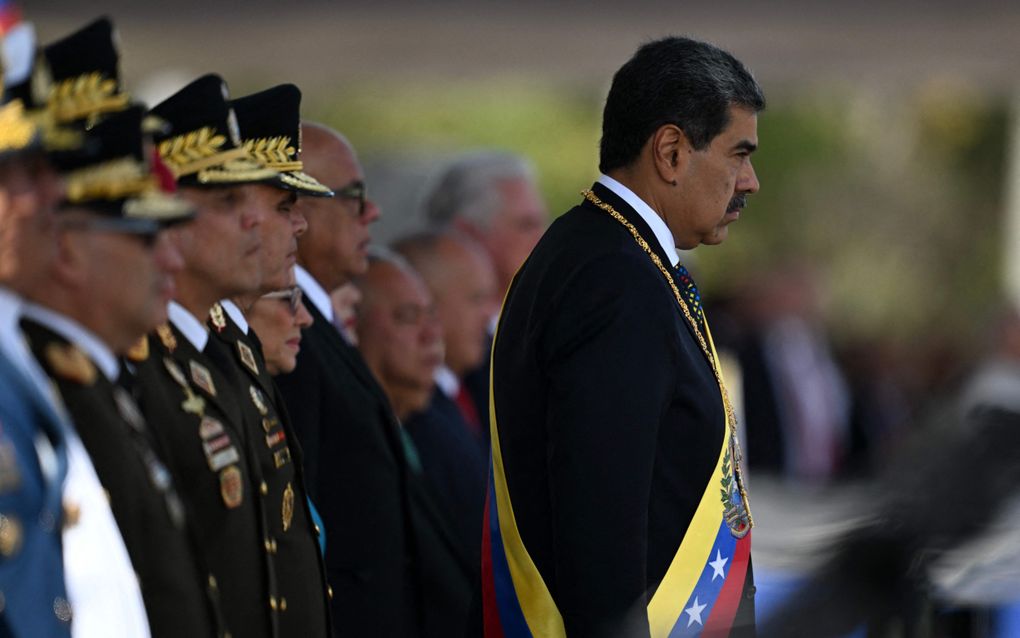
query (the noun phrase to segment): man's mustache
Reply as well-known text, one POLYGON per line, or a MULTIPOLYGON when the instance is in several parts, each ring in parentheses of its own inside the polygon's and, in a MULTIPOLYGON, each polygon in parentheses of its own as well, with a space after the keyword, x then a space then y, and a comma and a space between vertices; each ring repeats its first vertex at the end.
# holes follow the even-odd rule
POLYGON ((746 194, 739 194, 732 198, 727 207, 726 212, 730 213, 738 211, 746 207, 746 201, 747 197, 746 194))

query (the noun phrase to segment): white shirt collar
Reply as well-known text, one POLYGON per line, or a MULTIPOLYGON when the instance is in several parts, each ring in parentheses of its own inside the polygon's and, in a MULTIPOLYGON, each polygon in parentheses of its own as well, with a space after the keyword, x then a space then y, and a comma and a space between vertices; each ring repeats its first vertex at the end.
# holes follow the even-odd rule
POLYGON ((304 295, 331 324, 335 323, 334 313, 329 293, 317 282, 311 274, 300 265, 295 265, 295 276, 297 285, 302 289, 304 295))
POLYGON ((646 203, 628 188, 614 179, 604 174, 599 177, 598 182, 610 190, 622 199, 636 211, 650 228, 659 244, 665 252, 671 263, 674 267, 680 262, 673 235, 663 219, 646 203))
POLYGON ((455 399, 459 392, 460 388, 460 381, 450 368, 444 365, 440 365, 434 372, 434 380, 437 385, 448 398, 455 399))
POLYGON ((103 373, 109 381, 116 381, 120 373, 120 366, 117 358, 107 345, 93 333, 73 319, 44 307, 31 303, 26 303, 23 307, 22 315, 47 327, 81 349, 96 365, 103 373))
POLYGON ((10 357, 15 349, 10 346, 20 333, 19 323, 23 302, 21 298, 6 288, 0 287, 0 349, 10 357))
POLYGON ((209 337, 208 329, 203 321, 201 321, 195 317, 181 305, 174 301, 170 301, 168 305, 168 318, 198 351, 202 352, 207 344, 209 337))
POLYGON ((220 301, 221 306, 226 313, 241 330, 245 335, 249 335, 250 327, 241 309, 232 301, 228 299, 225 299, 220 301))

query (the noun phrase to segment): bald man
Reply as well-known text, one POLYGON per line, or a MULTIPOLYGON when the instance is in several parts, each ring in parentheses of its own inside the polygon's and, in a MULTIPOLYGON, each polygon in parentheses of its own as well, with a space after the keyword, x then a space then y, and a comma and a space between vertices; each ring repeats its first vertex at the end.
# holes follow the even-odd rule
POLYGON ((495 309, 496 274, 487 253, 479 244, 465 235, 451 231, 416 233, 396 242, 393 248, 408 260, 423 277, 435 302, 437 315, 442 326, 445 349, 445 364, 436 372, 431 399, 427 408, 406 420, 405 427, 415 443, 422 460, 423 470, 451 517, 462 546, 469 556, 479 556, 481 549, 480 523, 483 514, 488 456, 488 437, 479 414, 483 407, 474 402, 464 383, 465 376, 480 365, 486 356, 488 322, 495 309))
POLYGON ((335 635, 393 637, 464 636, 471 597, 468 565, 459 560, 451 531, 425 492, 425 485, 409 462, 404 435, 388 397, 359 352, 337 330, 329 292, 368 270, 369 225, 379 217, 379 210, 366 196, 363 170, 351 145, 340 133, 316 124, 302 125, 304 171, 330 188, 337 195, 331 199, 304 198, 297 202, 309 226, 299 241, 296 277, 315 322, 305 332, 294 372, 276 378, 305 453, 304 463, 309 491, 322 516, 327 536, 326 568, 333 593, 332 604, 335 635))

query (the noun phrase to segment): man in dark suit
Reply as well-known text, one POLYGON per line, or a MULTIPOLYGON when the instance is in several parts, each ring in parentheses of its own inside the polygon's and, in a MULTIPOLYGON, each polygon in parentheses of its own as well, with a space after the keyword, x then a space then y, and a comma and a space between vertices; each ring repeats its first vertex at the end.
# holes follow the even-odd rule
POLYGON ((486 636, 594 636, 753 635, 753 588, 749 556, 751 520, 741 479, 735 426, 696 287, 679 261, 677 249, 720 243, 758 183, 748 157, 757 146, 757 114, 765 105, 761 90, 740 61, 713 46, 683 38, 669 38, 644 45, 615 75, 604 110, 599 179, 580 204, 555 221, 516 276, 501 314, 493 352, 493 458, 482 559, 486 636))
POLYGON ((190 219, 191 207, 158 191, 150 179, 135 179, 130 172, 108 170, 112 167, 134 166, 135 175, 152 176, 142 136, 142 106, 111 116, 93 127, 86 136, 99 151, 84 164, 68 174, 68 196, 57 217, 59 232, 54 240, 61 248, 28 295, 34 303, 26 307, 22 327, 36 357, 56 387, 86 448, 106 493, 141 587, 152 636, 218 636, 216 601, 208 590, 206 573, 175 487, 147 425, 129 389, 118 384, 122 371, 117 358, 155 326, 165 321, 173 274, 180 268, 181 258, 163 231, 168 225, 190 219))
POLYGON ((395 637, 463 635, 470 596, 465 568, 460 570, 450 536, 408 462, 404 435, 384 392, 356 349, 342 337, 334 324, 329 292, 367 269, 368 225, 378 218, 378 209, 365 195, 363 171, 350 145, 340 134, 320 126, 305 124, 303 130, 303 159, 307 172, 337 193, 335 199, 302 199, 299 203, 309 227, 300 240, 297 280, 315 322, 304 333, 295 371, 276 378, 305 454, 305 471, 311 497, 320 511, 328 533, 326 557, 327 574, 333 591, 332 610, 336 635, 395 637))

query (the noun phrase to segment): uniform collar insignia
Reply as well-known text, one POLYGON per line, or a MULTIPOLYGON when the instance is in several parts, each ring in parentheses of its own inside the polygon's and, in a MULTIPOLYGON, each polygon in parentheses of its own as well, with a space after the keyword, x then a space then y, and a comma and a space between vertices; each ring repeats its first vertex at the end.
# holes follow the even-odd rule
POLYGON ((211 396, 216 397, 216 391, 215 386, 209 369, 193 360, 189 361, 189 363, 192 381, 201 389, 211 396))
POLYGON ((226 327, 226 320, 224 311, 220 303, 216 302, 210 309, 209 318, 212 325, 218 333, 222 332, 226 327))
POLYGON ((258 377, 259 371, 257 361, 251 348, 239 339, 236 343, 241 362, 254 374, 258 377))
POLYGON ((169 351, 172 352, 177 348, 177 342, 172 330, 168 324, 162 324, 156 328, 156 333, 164 347, 169 351))
POLYGON ((142 336, 126 353, 126 357, 131 361, 137 363, 145 361, 149 355, 149 344, 147 336, 142 336))
POLYGON ((70 344, 51 343, 46 347, 44 355, 49 366, 58 377, 83 385, 91 385, 96 379, 97 371, 94 365, 82 351, 75 346, 70 344))

